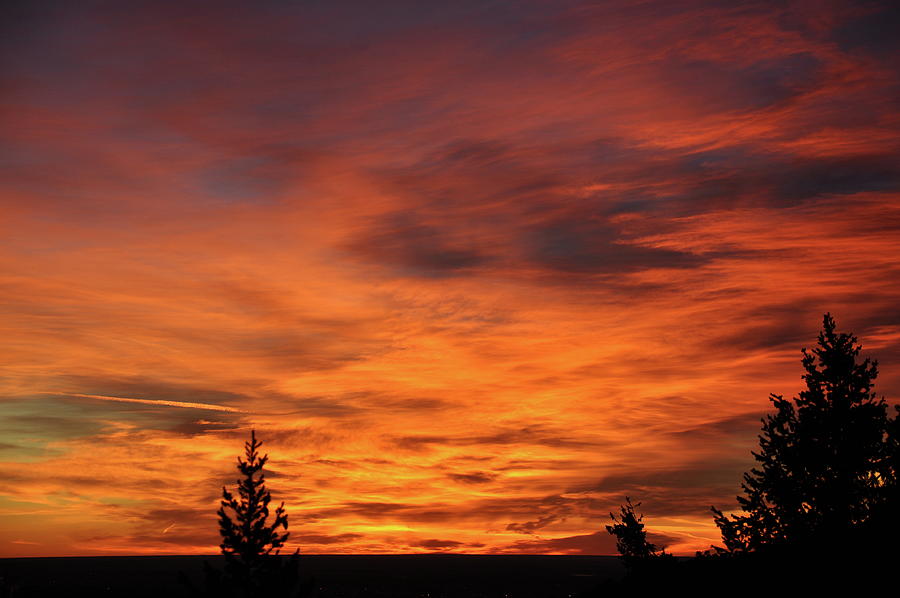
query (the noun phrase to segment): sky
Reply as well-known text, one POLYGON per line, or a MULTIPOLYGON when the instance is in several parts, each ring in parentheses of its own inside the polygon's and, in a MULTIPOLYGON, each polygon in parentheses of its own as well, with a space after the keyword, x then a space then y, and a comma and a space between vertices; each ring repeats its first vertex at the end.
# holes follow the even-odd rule
POLYGON ((802 387, 801 348, 813 346, 826 311, 880 363, 875 391, 895 403, 900 390, 900 12, 895 2, 573 1, 336 2, 287 0, 139 2, 14 0, 0 8, 0 471, 0 556, 215 554, 219 541, 215 511, 252 428, 268 450, 267 487, 289 515, 290 549, 308 553, 507 553, 616 554, 605 525, 627 496, 639 503, 652 540, 684 555, 720 542, 709 506, 732 512, 772 393, 794 396, 802 387))

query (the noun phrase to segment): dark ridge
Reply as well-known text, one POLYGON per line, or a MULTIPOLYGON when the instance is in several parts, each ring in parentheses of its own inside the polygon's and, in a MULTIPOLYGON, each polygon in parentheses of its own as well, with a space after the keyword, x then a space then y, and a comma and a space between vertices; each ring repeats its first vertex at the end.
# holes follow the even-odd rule
MULTIPOLYGON (((302 555, 299 560, 303 579, 313 578, 316 598, 372 597, 419 598, 568 598, 590 591, 605 581, 621 579, 624 571, 618 557, 608 556, 556 555, 475 555, 428 554, 424 555, 302 555)), ((50 598, 82 596, 119 596, 133 598, 175 598, 189 595, 177 578, 180 571, 196 584, 202 582, 203 561, 222 569, 225 560, 218 556, 72 557, 0 559, 0 576, 16 598, 50 598)))

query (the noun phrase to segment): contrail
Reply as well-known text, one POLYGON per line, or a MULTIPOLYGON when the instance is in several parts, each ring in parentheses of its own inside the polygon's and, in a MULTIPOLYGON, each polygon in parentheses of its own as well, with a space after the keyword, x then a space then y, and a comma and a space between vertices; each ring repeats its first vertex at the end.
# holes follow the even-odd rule
POLYGON ((242 413, 245 411, 235 408, 221 405, 193 402, 187 402, 164 400, 141 399, 88 394, 70 393, 45 393, 48 394, 65 394, 69 396, 100 400, 143 404, 209 410, 227 412, 242 413))

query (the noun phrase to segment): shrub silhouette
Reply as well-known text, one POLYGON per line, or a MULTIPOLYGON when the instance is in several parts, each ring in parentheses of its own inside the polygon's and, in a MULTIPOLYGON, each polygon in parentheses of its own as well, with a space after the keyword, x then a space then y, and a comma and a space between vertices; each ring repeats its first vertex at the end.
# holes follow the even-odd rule
POLYGON ((873 393, 873 382, 877 376, 877 361, 859 360, 860 347, 854 335, 836 332, 833 317, 825 313, 817 347, 801 351, 806 387, 793 402, 773 393, 770 398, 776 410, 764 418, 758 452, 752 453, 759 465, 744 474, 743 495, 736 498, 744 514, 727 516, 713 506, 716 522, 726 548, 720 552, 743 553, 763 550, 826 551, 847 548, 862 541, 856 551, 872 548, 870 539, 862 540, 862 535, 880 527, 891 515, 896 522, 897 490, 897 420, 888 418, 886 402, 873 393))

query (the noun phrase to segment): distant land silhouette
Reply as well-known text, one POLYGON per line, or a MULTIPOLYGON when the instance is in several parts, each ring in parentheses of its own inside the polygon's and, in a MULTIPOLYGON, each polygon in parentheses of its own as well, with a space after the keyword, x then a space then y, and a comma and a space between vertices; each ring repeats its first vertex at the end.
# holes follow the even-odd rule
MULTIPOLYGON (((409 598, 568 598, 589 591, 608 580, 619 580, 625 571, 618 558, 613 556, 515 555, 458 555, 437 554, 431 555, 302 555, 302 582, 315 578, 314 596, 322 598, 347 598, 359 596, 409 598)), ((95 557, 0 559, 0 575, 17 590, 12 594, 0 594, 4 598, 70 598, 76 596, 110 596, 136 598, 174 598, 188 595, 177 578, 180 571, 198 585, 203 582, 203 563, 208 560, 215 568, 224 568, 225 562, 222 556, 160 556, 156 557, 95 557)))

